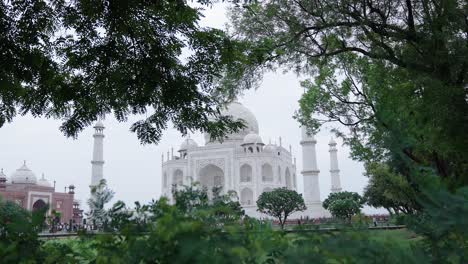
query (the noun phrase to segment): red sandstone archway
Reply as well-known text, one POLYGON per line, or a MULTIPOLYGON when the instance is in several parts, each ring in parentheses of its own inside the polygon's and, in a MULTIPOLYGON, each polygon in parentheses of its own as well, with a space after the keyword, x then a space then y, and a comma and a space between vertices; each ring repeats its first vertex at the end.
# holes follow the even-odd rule
POLYGON ((41 199, 37 200, 33 205, 33 211, 35 211, 45 208, 47 206, 45 202, 41 199))

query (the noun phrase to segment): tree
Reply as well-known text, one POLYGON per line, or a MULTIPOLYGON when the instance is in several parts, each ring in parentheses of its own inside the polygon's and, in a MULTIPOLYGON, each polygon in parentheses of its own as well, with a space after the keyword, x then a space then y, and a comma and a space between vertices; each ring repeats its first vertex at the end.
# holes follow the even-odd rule
POLYGON ((188 186, 177 187, 176 185, 173 186, 172 193, 175 203, 175 207, 184 215, 198 218, 202 217, 205 221, 215 225, 222 225, 236 223, 245 213, 239 203, 237 193, 234 191, 229 191, 225 194, 221 194, 222 186, 216 186, 212 188, 212 198, 209 197, 207 187, 201 186, 199 182, 195 182, 188 186))
POLYGON ((449 182, 452 189, 468 183, 465 171, 468 167, 468 150, 462 147, 468 145, 468 139, 464 133, 468 128, 465 118, 468 114, 468 105, 466 101, 466 82, 468 74, 466 16, 466 3, 457 0, 439 1, 419 0, 397 1, 389 0, 361 1, 357 0, 343 1, 298 0, 293 2, 275 1, 260 1, 232 9, 231 20, 237 37, 248 43, 248 50, 255 55, 245 69, 258 72, 249 74, 257 78, 266 69, 286 67, 305 75, 315 75, 312 79, 302 83, 306 91, 301 100, 297 119, 312 132, 325 123, 336 122, 350 130, 340 128, 335 130, 351 147, 353 157, 368 162, 387 162, 407 178, 415 167, 432 167, 440 177, 449 182))
MULTIPOLYGON (((59 128, 65 135, 75 137, 83 129, 99 118, 112 113, 118 121, 123 122, 131 115, 147 115, 144 119, 134 123, 131 128, 143 143, 157 143, 169 121, 184 135, 189 130, 208 131, 212 137, 221 138, 222 133, 240 128, 242 123, 220 115, 219 110, 225 100, 222 95, 219 80, 224 71, 234 75, 238 70, 235 50, 238 43, 229 39, 223 31, 199 26, 198 22, 201 17, 200 10, 191 6, 185 1, 87 1, 83 0, 69 1, 0 1, 0 52, 1 56, 0 85, 0 127, 14 118, 17 114, 65 120, 59 128), (183 50, 189 51, 185 59, 181 59, 183 50)), ((207 6, 211 1, 199 0, 200 6, 207 6)))
POLYGON ((369 164, 366 169, 366 176, 369 177, 369 182, 364 191, 364 198, 369 206, 378 207, 383 207, 388 210, 390 214, 399 213, 412 214, 421 210, 421 206, 418 201, 416 193, 405 177, 399 174, 392 172, 390 167, 385 164, 373 163, 375 164, 369 164))
MULTIPOLYGON (((392 1, 388 0, 363 1, 357 0, 339 1, 298 0, 293 2, 271 1, 254 1, 241 7, 236 5, 231 11, 231 20, 238 37, 248 40, 252 40, 254 45, 263 51, 263 56, 255 57, 262 63, 292 64, 295 68, 301 64, 318 64, 333 58, 337 55, 345 53, 356 53, 372 59, 386 61, 397 67, 408 69, 419 73, 431 75, 448 85, 463 86, 467 78, 466 57, 467 46, 466 17, 466 3, 458 0, 451 0, 440 2, 425 0, 392 1)), ((299 69, 308 70, 306 66, 299 69)))
MULTIPOLYGON (((296 118, 311 132, 316 132, 324 123, 333 122, 343 125, 334 130, 350 146, 353 158, 365 162, 368 169, 375 163, 388 165, 392 174, 401 175, 416 194, 417 201, 425 213, 429 204, 443 212, 446 206, 432 197, 437 189, 431 188, 434 174, 442 179, 441 190, 445 189, 447 185, 452 192, 468 184, 467 170, 468 166, 468 137, 466 137, 468 109, 466 84, 468 75, 466 15, 466 2, 457 0, 440 1, 420 0, 395 1, 391 0, 362 1, 358 0, 340 1, 297 0, 293 1, 259 1, 232 9, 231 19, 235 36, 247 43, 247 50, 253 55, 246 69, 258 80, 263 71, 283 67, 312 77, 301 84, 305 89, 296 118)), ((457 206, 466 205, 466 198, 459 197, 457 206)), ((447 217, 444 225, 449 226, 454 220, 447 217)), ((458 230, 453 228, 448 233, 454 233, 458 230)), ((467 241, 465 236, 459 241, 467 241)))
POLYGON ((189 186, 182 186, 182 188, 178 188, 177 185, 173 185, 172 190, 172 195, 175 202, 175 207, 182 212, 189 215, 197 209, 202 207, 205 208, 209 205, 209 200, 208 195, 206 187, 201 186, 197 181, 189 186))
POLYGON ((365 201, 358 193, 345 191, 341 192, 332 193, 326 198, 322 204, 325 209, 329 210, 334 217, 350 221, 352 216, 360 213, 360 210, 365 202, 365 201))
POLYGON ((12 201, 5 201, 0 197, 0 257, 3 263, 20 263, 33 262, 39 254, 40 247, 41 243, 38 238, 38 234, 42 229, 45 219, 45 215, 48 208, 44 208, 33 212, 28 211, 12 201))
POLYGON ((222 186, 216 186, 212 188, 213 198, 211 204, 213 209, 214 221, 218 223, 233 223, 237 221, 246 214, 244 210, 243 210, 241 205, 239 201, 239 198, 236 192, 232 190, 229 191, 225 194, 221 194, 222 186))
MULTIPOLYGON (((107 187, 106 179, 102 179, 97 186, 91 186, 91 196, 87 202, 89 207, 89 211, 87 215, 92 224, 96 226, 99 229, 103 229, 107 224, 109 220, 109 211, 105 209, 105 205, 113 198, 115 193, 107 187)), ((122 205, 118 202, 114 208, 114 212, 122 208, 122 205)))
POLYGON ((307 210, 302 196, 293 190, 289 190, 283 187, 284 188, 277 188, 270 192, 264 192, 258 197, 257 203, 258 211, 265 214, 269 215, 278 219, 282 230, 283 229, 285 222, 290 215, 295 212, 307 210))

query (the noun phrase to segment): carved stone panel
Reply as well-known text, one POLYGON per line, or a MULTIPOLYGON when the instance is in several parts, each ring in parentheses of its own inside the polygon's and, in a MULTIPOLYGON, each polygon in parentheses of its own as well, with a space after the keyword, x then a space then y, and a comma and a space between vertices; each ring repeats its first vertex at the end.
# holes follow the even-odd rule
POLYGON ((224 171, 224 173, 226 173, 225 168, 225 159, 221 158, 216 158, 218 159, 208 159, 198 160, 197 162, 197 166, 196 168, 197 174, 199 173, 201 169, 208 165, 214 165, 218 167, 224 171))

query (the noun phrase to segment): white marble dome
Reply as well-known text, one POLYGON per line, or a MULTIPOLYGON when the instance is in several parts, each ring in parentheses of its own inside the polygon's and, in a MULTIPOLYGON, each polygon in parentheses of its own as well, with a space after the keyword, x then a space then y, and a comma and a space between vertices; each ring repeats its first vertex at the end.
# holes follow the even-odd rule
MULTIPOLYGON (((243 140, 245 136, 249 134, 249 132, 253 132, 258 135, 259 129, 257 120, 254 114, 247 108, 240 103, 236 101, 229 104, 221 111, 221 115, 231 117, 234 121, 243 120, 245 127, 241 130, 236 133, 233 133, 226 135, 226 140, 243 140)), ((210 134, 205 132, 205 140, 207 143, 210 142, 210 134)))
POLYGON ((198 147, 198 144, 193 140, 194 139, 188 138, 184 140, 180 146, 179 151, 184 151, 198 147))
POLYGON ((35 175, 26 165, 26 163, 24 163, 21 167, 14 172, 13 173, 10 178, 12 184, 35 184, 37 183, 37 179, 35 175))
POLYGON ((277 148, 277 146, 270 143, 268 144, 263 148, 263 152, 272 152, 270 153, 276 152, 277 148))
POLYGON ((96 124, 95 123, 94 128, 104 128, 104 125, 102 121, 100 120, 98 120, 96 124))
POLYGON ((260 136, 257 134, 253 132, 251 132, 245 136, 242 145, 253 144, 258 144, 263 145, 263 142, 260 136))
POLYGON ((46 187, 52 187, 51 183, 46 179, 45 178, 43 173, 42 176, 37 182, 37 186, 38 185, 46 187))

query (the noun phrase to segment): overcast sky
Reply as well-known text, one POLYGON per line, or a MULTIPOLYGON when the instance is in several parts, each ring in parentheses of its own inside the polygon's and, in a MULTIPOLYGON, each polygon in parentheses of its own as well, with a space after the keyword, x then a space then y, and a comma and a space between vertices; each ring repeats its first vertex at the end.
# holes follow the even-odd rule
MULTIPOLYGON (((29 168, 34 171, 38 179, 43 172, 49 181, 56 181, 57 191, 63 191, 65 186, 72 184, 76 185, 76 198, 84 203, 88 197, 91 178, 91 164, 93 141, 92 135, 95 130, 91 127, 82 132, 77 139, 66 138, 58 129, 61 122, 57 120, 35 119, 29 116, 15 118, 13 122, 0 128, 0 168, 3 168, 8 177, 26 160, 29 168)), ((167 152, 172 146, 176 152, 182 141, 180 133, 173 129, 167 129, 159 145, 141 145, 134 134, 129 131, 132 121, 136 121, 138 117, 133 117, 126 123, 119 123, 111 116, 107 116, 105 122, 104 157, 105 161, 104 173, 109 185, 116 193, 114 200, 122 200, 131 205, 134 201, 147 202, 158 198, 161 192, 161 154, 167 152)), ((298 106, 298 101, 303 91, 299 84, 300 78, 291 73, 279 73, 267 73, 259 89, 247 91, 239 101, 252 111, 258 120, 260 133, 264 142, 276 142, 281 135, 284 147, 292 146, 293 155, 297 157, 299 193, 303 190, 300 172, 302 168, 302 159, 300 145, 300 126, 292 117, 298 106)), ((368 179, 363 176, 363 165, 349 159, 349 151, 338 138, 338 155, 342 186, 344 190, 362 193, 368 179)), ((329 195, 331 186, 328 145, 331 135, 329 129, 323 129, 317 136, 317 159, 320 172, 319 177, 322 201, 329 195)), ((223 5, 217 5, 203 13, 207 16, 201 21, 201 25, 222 28, 227 21, 223 5)), ((200 145, 204 144, 203 136, 199 133, 191 136, 200 145)), ((375 212, 367 207, 366 212, 375 212)))

